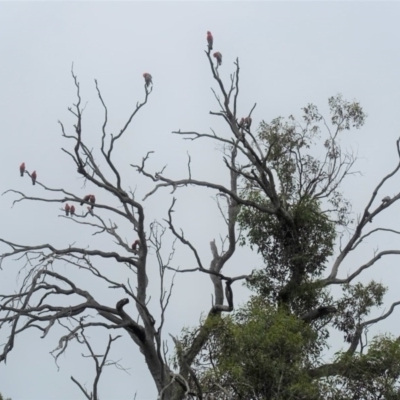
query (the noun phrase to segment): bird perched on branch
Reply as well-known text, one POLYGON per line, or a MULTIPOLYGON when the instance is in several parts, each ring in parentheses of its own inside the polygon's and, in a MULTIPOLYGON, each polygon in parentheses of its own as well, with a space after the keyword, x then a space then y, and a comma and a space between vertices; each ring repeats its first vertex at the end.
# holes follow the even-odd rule
POLYGON ((251 117, 246 117, 244 120, 244 126, 246 129, 250 129, 252 121, 251 117))
POLYGON ((69 215, 71 208, 68 204, 68 202, 65 206, 65 210, 66 216, 70 216, 69 215))
POLYGON ((132 245, 131 247, 132 249, 133 250, 137 252, 138 250, 138 246, 140 245, 140 241, 139 240, 135 240, 132 245))
POLYGON ((74 205, 71 205, 70 209, 70 213, 72 217, 75 213, 75 209, 74 205))
POLYGON ((239 129, 242 129, 240 128, 244 127, 244 118, 241 118, 240 122, 238 124, 239 129))
POLYGON ((20 165, 19 169, 20 167, 20 171, 21 177, 23 177, 25 169, 25 164, 24 162, 20 165))
POLYGON ((152 78, 151 74, 147 73, 143 73, 143 76, 145 80, 146 87, 149 87, 150 84, 152 84, 152 78))
POLYGON ((81 207, 84 203, 85 202, 89 202, 90 199, 92 195, 90 194, 86 195, 83 199, 84 200, 80 203, 81 207))
POLYGON ((93 217, 94 215, 93 211, 91 207, 87 206, 88 213, 90 213, 93 217))
POLYGON ((210 31, 207 31, 207 35, 208 49, 211 50, 213 49, 213 37, 210 31))
POLYGON ((386 196, 382 199, 382 203, 386 203, 390 201, 392 199, 388 196, 386 196))
POLYGON ((94 205, 96 201, 96 199, 94 195, 91 195, 89 201, 92 205, 91 207, 93 210, 94 206, 94 205))
POLYGON ((31 173, 32 184, 35 185, 37 177, 37 175, 36 171, 33 171, 32 175, 31 173))
POLYGON ((212 55, 216 58, 218 66, 222 65, 222 54, 220 52, 216 52, 212 55))

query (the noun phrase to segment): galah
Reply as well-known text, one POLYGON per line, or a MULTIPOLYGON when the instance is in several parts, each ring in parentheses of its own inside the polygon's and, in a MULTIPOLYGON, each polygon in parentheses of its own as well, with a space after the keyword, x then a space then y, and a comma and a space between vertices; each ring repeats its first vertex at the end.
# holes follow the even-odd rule
POLYGON ((222 65, 222 54, 220 52, 216 52, 212 55, 216 58, 218 66, 222 65))
POLYGON ((143 78, 144 76, 146 86, 149 87, 150 84, 152 84, 152 78, 151 74, 147 73, 143 73, 143 78))
POLYGON ((92 195, 90 194, 86 195, 83 199, 84 200, 80 203, 81 207, 84 203, 84 202, 88 202, 90 199, 92 195))
POLYGON ((66 216, 70 216, 69 215, 71 208, 68 204, 68 202, 65 206, 65 210, 66 216))
POLYGON ((213 37, 210 31, 207 31, 207 38, 208 46, 209 50, 212 50, 213 48, 213 37))
POLYGON ((244 118, 241 118, 240 122, 238 123, 238 127, 241 129, 244 125, 244 118))
POLYGON ((74 205, 71 205, 70 208, 70 213, 72 217, 75 213, 75 209, 74 205))
POLYGON ((89 214, 90 213, 93 217, 94 215, 92 208, 88 206, 87 209, 89 214))
POLYGON ((246 117, 244 120, 244 124, 245 128, 250 129, 252 121, 251 117, 246 117))
POLYGON ((89 201, 92 205, 91 207, 93 210, 94 206, 94 205, 96 201, 96 199, 94 195, 91 195, 89 201))
POLYGON ((34 186, 37 178, 37 174, 36 171, 33 171, 31 175, 32 183, 34 186))
POLYGON ((25 167, 25 163, 23 162, 20 166, 20 172, 22 178, 24 175, 25 167))
POLYGON ((135 240, 137 241, 133 242, 132 247, 131 245, 132 250, 136 251, 138 250, 137 248, 140 243, 140 242, 139 240, 135 240))

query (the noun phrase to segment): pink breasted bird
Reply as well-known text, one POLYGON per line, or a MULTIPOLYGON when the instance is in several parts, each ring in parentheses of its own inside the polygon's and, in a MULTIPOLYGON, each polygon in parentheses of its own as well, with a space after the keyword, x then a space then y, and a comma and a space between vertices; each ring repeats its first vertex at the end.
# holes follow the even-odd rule
POLYGON ((93 210, 91 209, 92 208, 88 206, 87 209, 89 214, 90 213, 93 217, 94 215, 93 210))
POLYGON ((94 206, 94 205, 96 201, 96 199, 94 195, 91 195, 90 200, 89 198, 89 202, 93 205, 91 207, 93 210, 94 206))
POLYGON ((71 208, 68 204, 68 202, 65 206, 65 210, 66 216, 70 216, 69 215, 71 208))
POLYGON ((31 175, 32 183, 34 185, 35 185, 37 177, 37 175, 36 171, 33 171, 31 175))
POLYGON ((132 247, 131 245, 132 250, 137 251, 138 251, 138 247, 140 244, 140 242, 141 241, 137 240, 133 242, 132 247))
POLYGON ((207 38, 208 46, 209 50, 212 50, 213 48, 213 37, 210 31, 207 31, 207 38))
POLYGON ((250 129, 252 121, 252 118, 250 117, 246 117, 244 120, 244 126, 246 129, 250 129))
POLYGON ((220 52, 216 52, 212 55, 216 58, 218 66, 222 65, 222 54, 220 52))
POLYGON ((24 175, 25 168, 25 164, 24 162, 20 165, 19 169, 20 167, 20 173, 22 178, 24 175))
POLYGON ((86 200, 87 203, 90 199, 92 195, 90 194, 86 195, 83 199, 83 201, 79 204, 82 206, 86 200))
POLYGON ((152 78, 151 74, 147 73, 143 73, 143 78, 144 76, 146 86, 149 87, 150 84, 152 84, 152 78))
POLYGON ((70 207, 70 213, 72 217, 75 213, 75 207, 76 206, 72 205, 70 207))

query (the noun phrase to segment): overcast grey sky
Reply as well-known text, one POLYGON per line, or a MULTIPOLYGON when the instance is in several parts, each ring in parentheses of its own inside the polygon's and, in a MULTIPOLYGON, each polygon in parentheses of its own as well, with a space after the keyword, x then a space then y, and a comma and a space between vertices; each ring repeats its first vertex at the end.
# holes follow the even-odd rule
MULTIPOLYGON (((24 160, 29 171, 36 169, 39 180, 48 186, 64 188, 83 194, 93 188, 83 189, 74 167, 59 147, 71 145, 60 135, 59 118, 70 130, 74 121, 67 109, 76 99, 70 72, 72 61, 81 85, 83 100, 88 102, 84 124, 84 138, 93 147, 100 143, 103 113, 97 98, 93 80, 97 79, 109 109, 111 133, 119 130, 137 102, 144 98, 142 72, 152 73, 154 86, 149 103, 136 119, 117 149, 118 163, 128 185, 135 189, 139 199, 152 188, 151 184, 135 174, 129 163, 137 164, 148 150, 155 150, 148 167, 153 172, 168 164, 166 175, 175 178, 186 177, 187 152, 191 154, 193 178, 226 184, 229 175, 223 166, 221 150, 213 143, 204 141, 186 142, 170 133, 176 129, 210 132, 210 126, 223 135, 227 128, 208 112, 219 110, 209 87, 215 87, 204 52, 206 30, 212 31, 216 50, 223 54, 222 76, 227 82, 237 56, 240 60, 241 70, 240 114, 245 115, 256 101, 253 125, 281 116, 300 115, 300 108, 311 102, 326 112, 328 97, 340 93, 349 100, 358 99, 369 116, 363 130, 343 133, 342 144, 357 151, 359 158, 356 168, 364 175, 350 178, 344 185, 346 197, 352 200, 354 213, 360 213, 373 187, 396 163, 395 141, 400 134, 399 121, 400 100, 399 3, 299 2, 74 2, 12 3, 0 3, 0 107, 2 139, 0 150, 1 192, 10 188, 47 197, 40 187, 33 187, 27 177, 20 179, 18 165, 24 160)), ((79 357, 86 350, 73 344, 59 361, 59 372, 49 352, 56 347, 62 330, 55 327, 45 340, 36 331, 19 336, 5 366, 0 365, 0 391, 14 400, 66 400, 82 398, 77 388, 68 378, 72 375, 91 386, 94 371, 89 360, 79 357)), ((0 197, 0 236, 16 242, 32 245, 50 241, 60 247, 76 242, 83 246, 112 246, 106 238, 91 235, 91 231, 61 218, 58 205, 23 203, 11 208, 13 195, 0 197)), ((209 242, 226 233, 211 191, 189 188, 178 191, 175 220, 198 249, 205 264, 211 260, 209 242)), ((156 399, 156 391, 141 355, 130 340, 124 338, 115 347, 110 356, 129 369, 130 375, 111 368, 106 370, 100 386, 101 399, 131 400, 136 391, 138 400, 156 399)), ((211 284, 208 277, 197 275, 177 276, 164 333, 178 335, 182 327, 196 325, 202 312, 207 312, 211 304, 211 284)), ((365 279, 374 278, 388 284, 391 289, 386 299, 387 304, 399 299, 397 288, 399 284, 398 260, 390 257, 366 272, 365 279)), ((64 267, 60 268, 106 304, 113 306, 120 296, 95 283, 90 277, 64 267)), ((258 256, 241 249, 225 268, 227 275, 245 274, 262 265, 258 256)), ((167 190, 145 201, 147 223, 164 218, 173 198, 167 190)), ((355 255, 341 272, 343 276, 370 257, 375 248, 399 248, 398 241, 382 236, 379 242, 366 243, 364 253, 355 255)), ((0 294, 17 289, 16 274, 22 264, 8 261, 1 272, 0 294)), ((396 228, 399 206, 394 205, 392 214, 375 219, 376 225, 396 228)), ((186 249, 178 247, 175 266, 194 267, 194 260, 186 249)), ((96 351, 101 353, 105 346, 108 332, 90 332, 96 351)), ((387 330, 399 335, 396 313, 374 331, 387 330)), ((149 275, 155 298, 158 294, 157 266, 153 257, 154 269, 149 275)), ((246 300, 248 292, 239 285, 235 288, 235 306, 246 300)), ((382 197, 399 192, 397 178, 382 190, 382 197)), ((117 268, 111 275, 116 279, 126 280, 126 271, 117 268)), ((104 262, 98 266, 109 272, 114 266, 104 262)), ((122 237, 133 240, 128 226, 122 237)))

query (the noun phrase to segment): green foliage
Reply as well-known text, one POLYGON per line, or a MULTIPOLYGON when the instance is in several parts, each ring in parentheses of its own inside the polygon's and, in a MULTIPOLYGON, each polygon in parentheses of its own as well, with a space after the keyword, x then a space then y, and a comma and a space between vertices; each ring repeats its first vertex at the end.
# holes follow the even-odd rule
POLYGON ((328 259, 332 255, 337 234, 337 226, 347 226, 350 222, 350 204, 342 195, 339 190, 340 183, 349 172, 354 160, 351 155, 343 154, 338 143, 338 133, 352 126, 358 128, 364 124, 365 116, 359 104, 346 102, 339 96, 329 98, 332 124, 336 130, 332 133, 329 129, 327 137, 321 142, 321 127, 326 123, 315 105, 310 104, 303 109, 303 124, 296 121, 292 116, 285 120, 280 117, 273 120, 269 124, 262 122, 258 133, 259 145, 264 147, 266 154, 265 164, 275 179, 274 186, 278 200, 289 216, 289 219, 273 211, 277 206, 275 197, 255 184, 246 183, 240 196, 272 210, 267 213, 251 207, 243 207, 238 217, 240 228, 245 231, 241 244, 249 243, 252 248, 256 247, 265 261, 265 269, 256 272, 250 286, 260 295, 273 301, 281 301, 291 305, 294 312, 301 313, 320 304, 320 298, 327 296, 312 283, 324 272, 328 259), (312 147, 317 152, 325 151, 324 157, 313 157, 312 147))
MULTIPOLYGON (((314 325, 309 325, 282 309, 278 309, 256 296, 246 305, 236 312, 223 318, 212 318, 206 321, 211 333, 194 368, 197 376, 207 393, 215 393, 215 399, 226 399, 227 393, 234 398, 253 400, 318 399, 325 397, 332 400, 349 400, 400 399, 400 339, 387 336, 377 336, 370 341, 367 352, 365 344, 362 348, 365 352, 350 354, 346 352, 338 352, 328 372, 319 379, 314 379, 308 372, 320 363, 321 350, 325 347, 324 339, 314 325), (225 388, 222 396, 219 387, 225 388)), ((363 288, 359 285, 347 293, 362 292, 364 299, 363 313, 369 313, 368 308, 380 301, 383 289, 373 282, 363 288), (368 293, 368 288, 375 294, 368 293)), ((181 342, 189 346, 196 332, 187 330, 181 342)))
POLYGON ((346 130, 350 130, 351 127, 358 129, 365 124, 366 115, 358 102, 349 102, 344 100, 340 94, 335 97, 330 97, 328 101, 330 109, 331 115, 331 119, 332 125, 337 126, 339 131, 346 130))
POLYGON ((344 332, 344 337, 347 342, 352 342, 357 324, 362 323, 366 316, 368 316, 373 307, 380 307, 383 303, 383 297, 387 290, 383 285, 372 280, 367 286, 359 283, 352 285, 347 284, 342 287, 343 293, 342 298, 335 303, 338 310, 333 321, 333 326, 343 332, 344 332))
POLYGON ((400 399, 400 387, 399 383, 400 373, 400 342, 398 338, 394 338, 388 335, 381 335, 373 338, 369 346, 367 353, 355 354, 351 356, 343 352, 337 356, 336 362, 342 365, 343 374, 332 377, 326 380, 326 389, 332 397, 332 399, 361 399, 365 400, 382 399, 388 400, 400 399))
MULTIPOLYGON (((248 232, 247 239, 251 246, 257 246, 258 250, 262 255, 265 262, 265 269, 255 272, 251 285, 261 296, 270 298, 274 302, 292 281, 291 296, 297 296, 297 308, 299 312, 316 305, 314 290, 308 290, 313 279, 321 275, 325 268, 328 257, 332 255, 334 242, 336 233, 334 224, 321 213, 318 202, 310 198, 303 198, 299 202, 288 207, 293 219, 292 225, 274 215, 270 215, 251 208, 243 208, 238 218, 240 227, 248 232)), ((252 192, 247 197, 263 205, 260 194, 252 192)))
POLYGON ((216 368, 206 370, 202 378, 211 388, 216 381, 226 387, 230 387, 235 398, 246 399, 318 399, 318 386, 312 382, 304 367, 310 363, 309 357, 313 353, 312 349, 315 345, 317 338, 312 329, 297 318, 282 311, 277 310, 259 298, 254 298, 248 305, 233 315, 219 320, 214 326, 213 333, 208 341, 205 360, 213 364, 216 368), (249 394, 249 387, 253 388, 249 394))
MULTIPOLYGON (((350 172, 355 159, 341 150, 338 140, 339 134, 352 128, 360 128, 364 123, 366 116, 358 102, 347 102, 339 95, 329 99, 331 128, 313 104, 305 106, 301 124, 292 117, 285 120, 281 117, 261 124, 256 145, 265 152, 264 165, 265 181, 245 178, 240 197, 261 207, 242 206, 237 220, 242 232, 241 243, 257 250, 264 261, 263 269, 254 271, 248 285, 254 295, 247 304, 230 315, 209 315, 204 322, 207 333, 207 339, 193 366, 204 391, 219 400, 229 398, 254 400, 319 399, 345 400, 400 399, 400 340, 385 336, 376 337, 368 344, 360 334, 371 311, 382 305, 387 288, 373 280, 367 284, 353 283, 341 284, 342 294, 335 301, 324 283, 322 276, 335 249, 335 242, 342 230, 348 228, 352 222, 350 204, 340 192, 340 184, 350 172), (327 340, 332 329, 342 332, 347 350, 339 352, 331 363, 322 364, 323 351, 329 346, 327 340), (327 133, 325 138, 320 137, 324 126, 327 133), (360 353, 354 351, 361 346, 360 353)), ((181 339, 183 352, 191 346, 200 331, 187 329, 181 339)))

